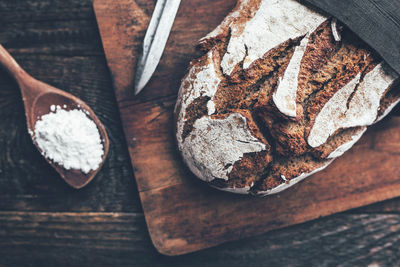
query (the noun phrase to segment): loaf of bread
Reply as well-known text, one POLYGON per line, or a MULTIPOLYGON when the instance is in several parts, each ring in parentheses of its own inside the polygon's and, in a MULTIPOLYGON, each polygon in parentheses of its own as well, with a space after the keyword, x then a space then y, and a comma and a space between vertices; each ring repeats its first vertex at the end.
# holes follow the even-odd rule
POLYGON ((239 0, 235 8, 215 30, 200 40, 200 46, 205 52, 204 56, 191 62, 188 72, 182 81, 175 110, 176 118, 176 136, 179 149, 186 164, 195 175, 218 189, 236 193, 263 195, 277 193, 323 169, 357 142, 369 126, 383 118, 400 100, 397 84, 398 76, 379 56, 348 29, 333 18, 295 0, 239 0))

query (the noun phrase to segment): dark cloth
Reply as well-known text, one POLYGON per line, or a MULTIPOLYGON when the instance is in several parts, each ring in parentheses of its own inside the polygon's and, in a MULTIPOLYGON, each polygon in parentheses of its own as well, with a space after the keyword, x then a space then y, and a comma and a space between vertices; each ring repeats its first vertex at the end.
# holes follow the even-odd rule
POLYGON ((378 52, 387 63, 400 74, 400 0, 304 0, 304 2, 315 6, 330 14, 346 25, 362 39, 378 52))

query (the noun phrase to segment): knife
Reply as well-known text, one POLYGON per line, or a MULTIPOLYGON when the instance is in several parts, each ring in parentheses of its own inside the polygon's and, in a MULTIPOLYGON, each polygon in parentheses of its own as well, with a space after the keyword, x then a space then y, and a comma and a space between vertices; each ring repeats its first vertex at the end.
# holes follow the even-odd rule
POLYGON ((159 62, 162 55, 178 10, 181 0, 157 0, 157 2, 144 39, 143 50, 138 60, 134 84, 134 94, 137 95, 143 89, 150 79, 154 72, 159 62))

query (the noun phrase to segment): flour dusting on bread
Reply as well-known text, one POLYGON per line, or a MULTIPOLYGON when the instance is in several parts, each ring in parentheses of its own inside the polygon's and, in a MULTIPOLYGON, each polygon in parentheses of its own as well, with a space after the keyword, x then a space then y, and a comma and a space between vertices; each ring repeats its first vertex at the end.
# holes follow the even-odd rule
POLYGON ((350 149, 362 136, 368 127, 386 116, 400 100, 397 88, 398 75, 368 46, 337 20, 326 15, 295 0, 239 0, 235 8, 216 29, 200 40, 200 46, 206 52, 203 56, 191 62, 188 72, 182 81, 175 110, 177 143, 184 160, 194 174, 214 187, 225 191, 242 194, 266 195, 278 193, 324 169, 335 159, 350 149))
POLYGON ((183 154, 190 169, 205 180, 209 182, 217 178, 227 180, 235 162, 241 159, 245 153, 258 152, 266 149, 266 145, 252 135, 248 127, 245 117, 237 113, 233 113, 224 118, 214 119, 208 116, 204 116, 196 121, 191 132, 182 145, 184 149, 183 154), (198 164, 200 161, 202 164, 198 164))

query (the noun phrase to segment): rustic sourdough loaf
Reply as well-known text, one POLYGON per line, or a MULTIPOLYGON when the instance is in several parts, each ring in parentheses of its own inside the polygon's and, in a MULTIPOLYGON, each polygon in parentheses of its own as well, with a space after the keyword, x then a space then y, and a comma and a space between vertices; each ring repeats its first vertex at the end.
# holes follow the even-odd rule
POLYGON ((204 56, 191 62, 188 72, 182 81, 175 110, 177 143, 184 160, 194 174, 216 188, 236 193, 265 195, 279 192, 324 168, 350 148, 359 140, 368 127, 385 116, 400 100, 396 88, 398 75, 392 70, 365 44, 348 29, 334 19, 295 0, 239 0, 235 8, 215 30, 200 40, 200 46, 205 52, 204 56))

